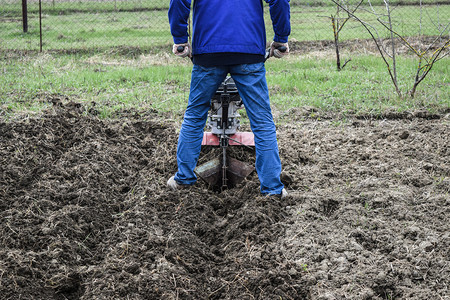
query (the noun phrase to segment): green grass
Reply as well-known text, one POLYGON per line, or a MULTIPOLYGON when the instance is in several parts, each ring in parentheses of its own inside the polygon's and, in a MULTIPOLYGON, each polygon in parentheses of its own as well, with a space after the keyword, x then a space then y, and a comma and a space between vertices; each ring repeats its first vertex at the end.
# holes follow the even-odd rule
MULTIPOLYGON (((167 10, 169 6, 169 1, 165 0, 133 1, 76 1, 70 2, 58 0, 54 1, 42 1, 41 8, 47 14, 55 15, 75 13, 100 13, 105 12, 132 11, 167 10)), ((21 16, 22 12, 22 1, 0 0, 1 7, 0 12, 3 11, 6 16, 21 16)), ((38 13, 39 9, 38 2, 28 2, 27 7, 29 13, 38 13)))
MULTIPOLYGON (((101 3, 91 2, 91 11, 82 9, 87 4, 83 1, 78 7, 80 11, 66 11, 62 14, 55 13, 47 2, 42 21, 44 50, 63 49, 68 50, 72 49, 107 48, 118 46, 129 46, 147 49, 165 46, 172 44, 166 9, 160 10, 134 11, 96 10, 97 5, 113 5, 112 2, 101 3)), ((395 9, 392 14, 396 31, 403 36, 429 35, 439 35, 438 27, 443 28, 449 23, 450 5, 438 6, 423 6, 422 10, 417 6, 400 6, 395 9), (417 23, 422 13, 422 27, 417 23)), ((290 38, 300 41, 311 40, 333 40, 333 33, 329 17, 337 12, 333 6, 295 6, 291 7, 291 16, 292 32, 290 38)), ((10 12, 2 16, 0 7, 0 49, 39 50, 39 21, 37 13, 33 10, 29 14, 29 33, 23 33, 20 14, 10 12)), ((367 39, 371 37, 356 21, 350 21, 343 30, 340 36, 341 40, 354 39, 367 39)), ((387 37, 388 33, 375 19, 371 14, 361 11, 358 16, 376 26, 380 33, 381 37, 387 37)), ((273 34, 268 8, 266 9, 266 16, 267 38, 272 40, 273 34)), ((385 11, 382 5, 374 8, 379 12, 385 11)), ((120 2, 120 5, 134 5, 132 1, 128 4, 120 2)), ((69 5, 64 2, 60 4, 69 5)))
MULTIPOLYGON (((191 67, 189 60, 181 60, 165 54, 143 56, 133 59, 118 55, 97 55, 93 56, 48 54, 20 57, 10 57, 0 60, 0 117, 8 118, 18 114, 33 114, 52 106, 51 99, 66 97, 70 100, 83 103, 88 107, 94 104, 101 117, 109 117, 116 111, 133 108, 139 111, 154 110, 162 113, 169 112, 180 118, 187 102, 191 67)), ((440 61, 420 86, 415 98, 404 97, 400 98, 396 95, 380 57, 372 55, 343 53, 354 60, 342 71, 337 73, 332 52, 306 55, 291 55, 288 59, 280 60, 270 59, 266 65, 268 83, 275 112, 283 112, 295 107, 312 106, 322 111, 344 113, 348 112, 377 115, 389 110, 402 111, 406 110, 425 109, 432 111, 441 111, 450 108, 450 81, 449 58, 440 61)), ((401 57, 399 63, 399 80, 402 90, 406 91, 411 88, 413 72, 417 62, 413 57, 401 57)))
MULTIPOLYGON (((440 31, 450 22, 450 5, 443 5, 438 8, 434 6, 423 6, 421 11, 420 6, 403 6, 397 7, 393 10, 392 15, 394 30, 403 36, 432 35, 438 35, 439 31, 436 25, 440 24, 440 31), (419 26, 419 21, 422 13, 422 26, 419 26)), ((291 11, 292 38, 302 41, 305 40, 333 40, 333 32, 330 18, 331 14, 336 16, 336 9, 332 7, 294 7, 291 11)), ((356 39, 370 39, 368 32, 356 21, 351 18, 339 35, 341 40, 356 39)), ((355 14, 362 20, 375 27, 381 38, 385 38, 389 37, 389 32, 380 24, 375 15, 366 11, 360 10, 355 14)), ((375 6, 374 9, 379 14, 384 14, 385 10, 384 6, 375 6)), ((345 18, 346 14, 341 12, 340 17, 345 18)), ((270 29, 269 21, 266 26, 270 29)), ((447 37, 450 32, 447 30, 447 37)), ((385 17, 381 20, 387 20, 385 17)), ((267 17, 266 20, 271 20, 267 17)))
MULTIPOLYGON (((379 56, 369 55, 345 54, 346 58, 351 56, 352 60, 342 72, 335 71, 335 61, 331 55, 326 58, 313 58, 293 57, 285 61, 269 62, 267 67, 268 71, 268 83, 276 92, 276 105, 283 110, 298 106, 313 106, 326 111, 343 112, 349 111, 358 113, 381 114, 389 110, 403 111, 407 110, 426 109, 434 111, 450 107, 450 80, 449 59, 440 61, 419 88, 418 95, 413 99, 407 96, 398 97, 390 80, 385 66, 379 56)), ((401 90, 406 95, 412 86, 414 72, 418 61, 412 57, 400 57, 398 63, 398 76, 401 90)))
MULTIPOLYGON (((166 13, 161 11, 154 11, 146 14, 133 12, 119 12, 111 14, 105 13, 98 14, 82 13, 63 15, 45 15, 42 20, 43 36, 43 49, 78 49, 99 47, 106 48, 123 45, 148 48, 154 46, 168 44, 172 42, 166 13)), ((37 16, 33 15, 29 20, 29 26, 28 33, 23 33, 20 22, 12 22, 0 23, 0 27, 4 33, 0 38, 0 42, 8 49, 39 49, 39 22, 37 16)))
MULTIPOLYGON (((56 1, 42 1, 42 9, 47 14, 57 15, 78 12, 94 13, 103 12, 159 10, 168 10, 170 1, 166 0, 152 0, 144 1, 140 0, 124 1, 82 1, 84 0, 70 2, 66 1, 54 0, 56 1)), ((9 16, 20 16, 22 12, 22 2, 17 0, 0 0, 0 3, 2 15, 9 16)), ((307 7, 325 7, 329 6, 334 7, 334 3, 330 0, 291 0, 290 5, 294 8, 298 6, 307 7)), ((390 1, 391 5, 417 5, 421 2, 418 0, 395 0, 390 1)), ((28 2, 28 13, 37 13, 39 10, 38 1, 33 2, 28 2)), ((422 5, 434 5, 437 0, 422 0, 422 5)), ((384 0, 372 0, 371 3, 376 6, 384 5, 384 0)), ((345 3, 357 3, 357 0, 347 1, 345 3)))

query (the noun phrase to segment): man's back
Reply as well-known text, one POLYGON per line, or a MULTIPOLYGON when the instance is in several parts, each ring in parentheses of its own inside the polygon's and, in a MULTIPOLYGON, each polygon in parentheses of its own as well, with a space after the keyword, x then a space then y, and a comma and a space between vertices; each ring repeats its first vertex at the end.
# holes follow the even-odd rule
MULTIPOLYGON (((264 55, 266 44, 266 37, 264 21, 263 5, 261 0, 195 0, 193 6, 193 55, 213 53, 240 53, 264 55)), ((169 15, 172 33, 176 44, 186 43, 188 38, 185 20, 189 14, 190 0, 172 0, 169 15)), ((276 40, 280 42, 287 42, 287 38, 290 32, 289 19, 289 0, 267 0, 271 7, 271 16, 273 20, 276 40)))

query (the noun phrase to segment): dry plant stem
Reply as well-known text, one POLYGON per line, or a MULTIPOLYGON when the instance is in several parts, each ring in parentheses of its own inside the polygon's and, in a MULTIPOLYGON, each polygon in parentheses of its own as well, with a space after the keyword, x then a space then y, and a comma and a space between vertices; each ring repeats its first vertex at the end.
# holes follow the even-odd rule
MULTIPOLYGON (((440 33, 440 35, 436 37, 434 41, 427 47, 427 49, 421 52, 419 48, 419 50, 414 48, 407 40, 395 31, 392 31, 393 35, 394 34, 402 40, 408 48, 416 54, 420 59, 420 57, 424 58, 429 64, 429 61, 424 56, 435 43, 442 38, 443 33, 440 33)), ((381 23, 386 29, 390 30, 384 23, 380 21, 380 25, 381 23)), ((446 48, 448 47, 448 40, 443 47, 446 48)), ((439 51, 440 47, 433 53, 432 57, 433 57, 435 53, 439 51)), ((443 56, 436 60, 437 61, 444 57, 445 56, 443 56)), ((450 23, 445 27, 447 28, 450 24, 450 23)))
POLYGON ((336 61, 337 69, 338 71, 342 70, 349 61, 351 61, 351 59, 347 59, 343 65, 341 66, 340 58, 339 41, 339 32, 343 25, 349 19, 347 18, 341 26, 340 29, 336 30, 336 27, 339 26, 338 21, 334 16, 331 16, 332 26, 333 26, 334 38, 334 42, 336 54, 336 61))
POLYGON ((394 39, 392 26, 391 11, 389 1, 390 0, 384 0, 384 1, 386 8, 388 20, 390 35, 391 43, 392 59, 393 69, 393 73, 396 83, 397 81, 397 69, 395 49, 395 39, 394 39))
MULTIPOLYGON (((344 20, 342 24, 339 24, 339 7, 337 7, 336 17, 333 15, 331 15, 331 19, 333 30, 334 36, 334 40, 336 55, 336 59, 337 69, 338 71, 342 70, 351 59, 346 60, 342 66, 341 68, 339 42, 339 34, 348 20, 350 19, 350 15, 346 18, 344 20)), ((364 0, 361 0, 356 6, 353 10, 352 12, 355 12, 359 7, 363 1, 364 0)))
MULTIPOLYGON (((395 78, 390 65, 386 58, 378 40, 374 35, 370 28, 368 27, 372 27, 371 25, 363 21, 339 3, 334 0, 330 0, 345 11, 365 28, 371 36, 372 40, 374 41, 377 48, 381 56, 387 67, 388 72, 394 85, 396 91, 399 97, 403 96, 402 95, 400 90, 399 90, 396 78, 395 78)), ((372 29, 376 31, 374 28, 372 29)))
POLYGON ((427 61, 426 65, 422 67, 421 65, 422 61, 422 57, 420 57, 418 66, 413 86, 410 92, 409 93, 412 99, 413 98, 414 98, 417 86, 422 82, 431 70, 434 64, 440 59, 445 56, 447 54, 445 54, 440 58, 439 57, 443 50, 449 47, 450 45, 450 39, 448 39, 444 46, 443 46, 439 48, 433 53, 430 61, 429 62, 427 61))
POLYGON ((419 27, 419 36, 423 35, 422 34, 422 10, 423 12, 422 0, 419 1, 420 8, 420 12, 419 27))
MULTIPOLYGON (((403 37, 392 29, 387 27, 384 23, 378 20, 386 29, 390 30, 391 34, 394 34, 402 40, 407 46, 411 50, 419 57, 419 63, 417 68, 413 86, 411 90, 410 89, 409 94, 413 99, 415 94, 417 86, 423 81, 430 71, 435 63, 447 55, 447 53, 441 56, 442 52, 450 46, 450 39, 448 39, 442 47, 440 47, 434 51, 429 59, 425 56, 429 50, 436 42, 442 38, 443 33, 441 32, 439 36, 428 46, 426 50, 420 52, 420 49, 416 49, 403 37), (423 67, 422 64, 424 59, 426 63, 423 67)), ((446 28, 449 26, 447 24, 446 28)))
POLYGON ((335 17, 332 14, 331 19, 333 30, 334 36, 334 40, 336 55, 336 60, 337 70, 339 71, 341 70, 340 57, 339 47, 338 38, 338 32, 336 29, 336 25, 337 21, 335 17))

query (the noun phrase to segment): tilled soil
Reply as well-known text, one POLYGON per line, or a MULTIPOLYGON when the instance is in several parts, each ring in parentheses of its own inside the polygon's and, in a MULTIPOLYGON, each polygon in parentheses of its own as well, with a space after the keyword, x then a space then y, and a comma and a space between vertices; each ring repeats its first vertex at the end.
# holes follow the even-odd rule
MULTIPOLYGON (((174 192, 166 188, 166 181, 176 170, 177 127, 155 114, 143 116, 129 113, 108 122, 72 109, 58 108, 38 117, 0 123, 0 293, 2 299, 358 299, 449 299, 450 257, 449 205, 450 179, 450 128, 448 115, 407 114, 396 118, 315 121, 294 110, 280 117, 278 131, 281 158, 284 170, 282 178, 292 195, 286 201, 260 196, 257 175, 252 175, 236 188, 220 193, 209 190, 200 182, 191 188, 174 192)), ((253 153, 235 148, 233 155, 250 163, 254 160, 253 153)), ((202 157, 214 156, 214 150, 208 149, 202 157)))

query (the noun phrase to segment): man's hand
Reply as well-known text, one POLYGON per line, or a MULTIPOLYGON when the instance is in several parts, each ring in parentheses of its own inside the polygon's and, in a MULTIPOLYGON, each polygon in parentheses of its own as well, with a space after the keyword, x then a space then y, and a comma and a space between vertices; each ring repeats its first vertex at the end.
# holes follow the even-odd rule
POLYGON ((273 41, 271 44, 270 49, 270 56, 273 56, 277 58, 281 58, 289 54, 289 47, 288 43, 282 43, 273 41))
POLYGON ((191 57, 191 45, 188 43, 185 43, 181 44, 174 44, 173 47, 172 52, 176 55, 183 58, 186 57, 191 57))

